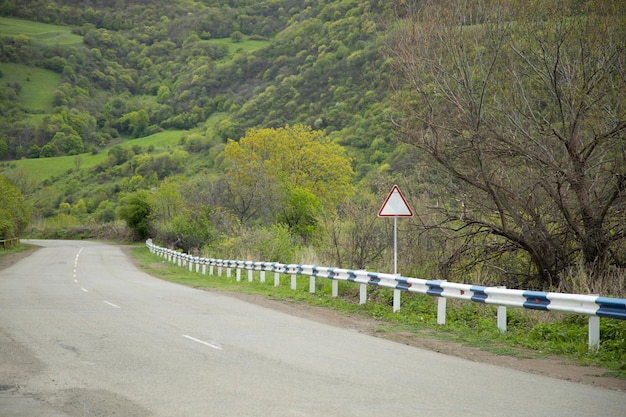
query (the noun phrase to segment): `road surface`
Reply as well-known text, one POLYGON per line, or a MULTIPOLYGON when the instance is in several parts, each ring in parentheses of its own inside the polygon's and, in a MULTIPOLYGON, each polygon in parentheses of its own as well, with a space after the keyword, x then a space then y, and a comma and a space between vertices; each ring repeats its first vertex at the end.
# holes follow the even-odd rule
POLYGON ((15 417, 160 416, 413 416, 564 416, 626 416, 626 394, 469 361, 419 349, 289 315, 212 292, 193 289, 156 279, 138 270, 117 246, 85 241, 29 241, 43 247, 30 256, 0 272, 0 416, 15 417))

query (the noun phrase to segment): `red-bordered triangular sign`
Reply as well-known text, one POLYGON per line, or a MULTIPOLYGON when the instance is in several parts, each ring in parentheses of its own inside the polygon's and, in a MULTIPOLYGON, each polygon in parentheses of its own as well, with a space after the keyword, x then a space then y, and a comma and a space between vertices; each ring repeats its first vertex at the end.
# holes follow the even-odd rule
POLYGON ((413 213, 397 185, 394 185, 390 193, 387 197, 381 208, 378 213, 378 217, 409 217, 413 216, 413 213))

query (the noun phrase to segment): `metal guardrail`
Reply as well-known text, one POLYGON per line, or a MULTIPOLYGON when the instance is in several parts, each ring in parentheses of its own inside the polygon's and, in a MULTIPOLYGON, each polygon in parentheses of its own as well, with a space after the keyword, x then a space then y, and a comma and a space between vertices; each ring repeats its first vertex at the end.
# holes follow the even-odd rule
POLYGON ((259 271, 261 282, 265 282, 265 272, 274 273, 274 285, 278 287, 281 274, 291 275, 291 288, 296 290, 296 276, 310 276, 309 293, 315 293, 315 278, 332 279, 332 294, 335 298, 338 294, 338 280, 360 284, 360 304, 366 304, 368 286, 377 286, 394 289, 394 311, 400 310, 400 295, 402 291, 425 294, 438 297, 438 324, 445 324, 446 299, 450 298, 494 305, 498 306, 497 326, 501 332, 506 331, 506 307, 511 307, 589 315, 588 344, 590 349, 599 347, 600 339, 600 317, 626 320, 626 299, 588 295, 508 289, 501 287, 489 287, 435 280, 428 280, 401 276, 392 274, 309 265, 202 258, 157 246, 149 239, 145 242, 151 252, 192 271, 195 264, 195 271, 206 274, 208 265, 210 276, 216 267, 218 276, 222 275, 224 268, 230 278, 232 269, 236 270, 237 281, 241 281, 241 272, 248 270, 248 280, 253 281, 253 271, 259 271))

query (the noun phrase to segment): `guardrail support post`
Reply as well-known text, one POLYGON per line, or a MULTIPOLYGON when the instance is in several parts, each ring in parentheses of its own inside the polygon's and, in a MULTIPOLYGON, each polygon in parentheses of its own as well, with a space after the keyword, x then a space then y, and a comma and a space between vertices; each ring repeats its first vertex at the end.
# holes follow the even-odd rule
POLYGON ((367 296, 367 284, 360 284, 360 305, 364 305, 366 304, 367 296))
POLYGON ((231 273, 231 268, 229 267, 227 267, 226 271, 226 275, 229 279, 231 277, 232 271, 231 273))
MULTIPOLYGON (((506 306, 498 306, 497 309, 497 326, 498 330, 502 333, 505 333, 507 330, 507 311, 506 306)), ((506 289, 506 286, 499 286, 496 288, 506 289)))
POLYGON ((296 274, 292 274, 291 277, 291 288, 292 290, 296 290, 297 287, 296 274))
POLYGON ((395 289, 394 288, 393 297, 393 312, 396 312, 400 310, 401 300, 401 290, 395 289))
POLYGON ((260 272, 260 281, 261 283, 265 283, 265 271, 263 270, 261 271, 260 272))
POLYGON ((250 269, 248 271, 248 282, 252 282, 253 280, 253 271, 254 270, 250 269))
POLYGON ((213 276, 214 272, 214 267, 215 266, 211 265, 209 267, 209 275, 212 276, 213 276))
POLYGON ((280 274, 277 272, 275 272, 274 275, 274 287, 279 287, 280 283, 280 274))
POLYGON ((192 272, 193 270, 193 262, 191 259, 189 262, 189 271, 192 272))
POLYGON ((332 282, 332 297, 338 297, 338 281, 333 279, 332 282))
POLYGON ((498 306, 497 309, 497 326, 498 330, 502 333, 505 333, 507 330, 507 307, 505 306, 498 306))
POLYGON ((438 297, 437 310, 437 324, 440 325, 445 325, 446 317, 446 312, 447 298, 443 297, 438 297))
POLYGON ((222 275, 222 266, 218 266, 218 270, 217 273, 218 277, 221 277, 222 275))
POLYGON ((600 317, 596 316, 589 316, 588 329, 588 346, 589 350, 595 350, 599 349, 600 345, 600 317))
POLYGON ((236 281, 239 282, 241 281, 241 269, 237 268, 236 271, 236 281))
POLYGON ((315 276, 310 276, 309 289, 309 293, 311 294, 315 294, 315 276))
POLYGON ((203 264, 202 267, 202 275, 206 275, 206 264, 203 264))

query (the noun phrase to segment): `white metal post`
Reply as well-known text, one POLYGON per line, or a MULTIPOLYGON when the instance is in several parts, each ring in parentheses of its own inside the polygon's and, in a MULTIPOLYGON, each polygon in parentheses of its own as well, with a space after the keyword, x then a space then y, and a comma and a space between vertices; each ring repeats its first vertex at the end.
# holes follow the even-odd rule
POLYGON ((332 282, 332 297, 338 297, 338 281, 333 279, 332 282))
POLYGON ((394 274, 397 274, 397 218, 398 217, 394 216, 394 274))
POLYGON ((588 346, 589 350, 597 350, 600 345, 600 317, 596 316, 589 316, 588 329, 588 346))
POLYGON ((393 297, 393 312, 396 312, 400 310, 401 298, 401 290, 395 289, 394 288, 393 297))
POLYGON ((502 333, 505 333, 507 330, 507 307, 505 306, 498 306, 497 309, 497 326, 498 330, 502 333))
POLYGON ((445 325, 446 317, 446 312, 447 298, 445 297, 436 297, 438 298, 437 319, 437 324, 440 325, 445 325))
POLYGON ((280 274, 277 272, 275 272, 274 275, 274 287, 279 287, 280 283, 280 274))
POLYGON ((310 276, 309 291, 311 294, 315 294, 315 282, 316 284, 315 276, 310 276))
POLYGON ((367 296, 367 284, 360 284, 360 305, 364 305, 366 304, 367 296))
MULTIPOLYGON (((394 275, 398 275, 397 268, 397 228, 397 216, 394 216, 394 275)), ((401 291, 397 289, 394 289, 393 298, 393 312, 399 311, 401 306, 401 291)))
POLYGON ((261 271, 260 272, 260 281, 261 283, 265 283, 265 271, 263 270, 261 271))
POLYGON ((296 290, 297 287, 296 274, 292 274, 291 277, 291 288, 292 290, 296 290))

